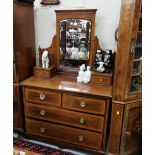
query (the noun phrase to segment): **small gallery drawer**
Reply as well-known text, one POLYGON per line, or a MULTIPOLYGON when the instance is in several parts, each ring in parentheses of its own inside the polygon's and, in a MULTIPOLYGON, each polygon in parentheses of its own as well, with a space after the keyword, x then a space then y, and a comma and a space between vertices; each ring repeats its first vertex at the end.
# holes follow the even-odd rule
POLYGON ((61 107, 61 94, 59 93, 57 93, 50 91, 38 89, 31 89, 25 88, 25 97, 26 101, 32 102, 43 103, 58 107, 61 107))
POLYGON ((82 146, 99 150, 101 149, 102 139, 102 134, 93 132, 80 129, 73 128, 71 127, 67 127, 62 125, 58 125, 53 123, 48 123, 31 119, 26 119, 26 129, 27 127, 26 133, 29 134, 43 137, 53 139, 59 140, 70 143, 75 144, 82 146))
POLYGON ((62 104, 63 108, 72 110, 85 112, 95 114, 104 115, 105 111, 105 108, 106 100, 94 99, 90 98, 80 97, 64 94, 62 96, 62 104))
POLYGON ((64 124, 75 127, 79 127, 82 128, 99 132, 103 132, 104 121, 104 117, 89 114, 79 113, 81 112, 76 112, 68 110, 51 107, 37 105, 35 104, 27 103, 26 106, 26 116, 35 118, 40 119, 41 119, 58 123, 64 124))
POLYGON ((34 72, 34 76, 36 77, 50 79, 48 78, 52 78, 51 77, 54 73, 54 66, 47 68, 49 69, 44 69, 41 67, 37 66, 33 68, 34 72))
POLYGON ((112 76, 108 76, 98 75, 92 75, 91 80, 91 82, 96 83, 108 85, 111 85, 112 83, 112 76))

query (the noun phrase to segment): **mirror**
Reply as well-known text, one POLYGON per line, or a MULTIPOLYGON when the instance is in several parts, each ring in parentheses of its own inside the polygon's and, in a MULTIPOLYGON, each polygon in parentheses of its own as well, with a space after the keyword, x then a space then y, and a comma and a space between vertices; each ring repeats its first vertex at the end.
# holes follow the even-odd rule
POLYGON ((69 19, 61 20, 60 23, 60 67, 66 67, 79 68, 79 66, 83 64, 87 65, 89 64, 90 44, 91 26, 91 21, 85 20, 86 19, 71 18, 67 18, 69 19))

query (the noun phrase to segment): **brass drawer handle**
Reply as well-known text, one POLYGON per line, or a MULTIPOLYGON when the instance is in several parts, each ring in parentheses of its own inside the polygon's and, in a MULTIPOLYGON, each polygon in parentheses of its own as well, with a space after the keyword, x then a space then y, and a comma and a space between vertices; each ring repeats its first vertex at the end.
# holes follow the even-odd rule
POLYGON ((44 116, 45 115, 45 111, 44 110, 40 110, 40 115, 44 116))
POLYGON ((99 81, 102 82, 103 82, 103 79, 101 77, 99 81))
POLYGON ((86 102, 85 101, 81 101, 80 104, 80 106, 83 107, 81 108, 86 107, 86 102))
POLYGON ((44 100, 46 98, 45 94, 41 93, 40 96, 40 100, 44 100))
POLYGON ((43 133, 45 132, 45 128, 44 127, 40 127, 40 132, 43 133))
POLYGON ((78 139, 81 143, 84 139, 84 137, 83 136, 79 136, 78 139))
POLYGON ((85 124, 85 122, 84 118, 81 118, 80 120, 80 124, 85 124))

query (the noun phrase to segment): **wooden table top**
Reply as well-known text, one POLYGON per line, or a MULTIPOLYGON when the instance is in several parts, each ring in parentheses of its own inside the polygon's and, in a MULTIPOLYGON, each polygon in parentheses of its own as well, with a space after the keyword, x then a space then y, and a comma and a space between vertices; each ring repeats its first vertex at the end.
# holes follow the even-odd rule
POLYGON ((80 93, 84 94, 95 95, 100 96, 107 97, 111 98, 112 96, 112 86, 110 85, 105 85, 90 83, 86 84, 82 83, 78 83, 76 82, 76 78, 70 77, 68 76, 56 75, 49 79, 44 79, 33 77, 33 76, 21 82, 20 85, 25 86, 29 86, 33 87, 49 89, 54 90, 56 90, 68 92, 80 93))

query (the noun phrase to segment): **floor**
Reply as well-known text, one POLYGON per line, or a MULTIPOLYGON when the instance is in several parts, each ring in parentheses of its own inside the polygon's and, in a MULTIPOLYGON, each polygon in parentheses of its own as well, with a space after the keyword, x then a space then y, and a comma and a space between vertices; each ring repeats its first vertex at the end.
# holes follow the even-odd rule
MULTIPOLYGON (((33 142, 37 144, 38 144, 50 147, 54 148, 58 148, 59 150, 59 147, 54 145, 49 144, 42 142, 33 140, 29 140, 27 141, 33 142)), ((91 155, 91 154, 80 152, 76 150, 64 149, 61 150, 65 151, 70 152, 76 155, 91 155)), ((14 132, 13 135, 14 137, 18 137, 19 135, 19 134, 14 132)))

